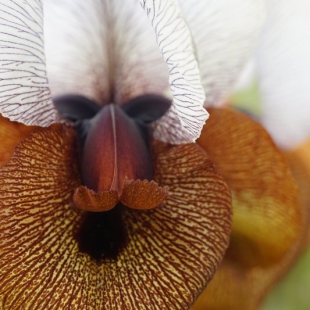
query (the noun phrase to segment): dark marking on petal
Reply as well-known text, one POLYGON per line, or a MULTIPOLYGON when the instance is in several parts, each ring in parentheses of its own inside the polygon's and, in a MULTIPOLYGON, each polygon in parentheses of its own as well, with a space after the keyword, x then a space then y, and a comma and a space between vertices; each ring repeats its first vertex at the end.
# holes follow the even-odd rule
POLYGON ((83 96, 79 95, 67 94, 69 95, 58 96, 53 98, 53 102, 60 115, 64 118, 70 120, 74 122, 80 120, 89 119, 94 117, 99 111, 101 107, 95 102, 83 96))
POLYGON ((155 121, 161 117, 168 111, 171 106, 171 100, 159 95, 150 94, 148 95, 140 96, 133 99, 124 104, 122 107, 126 114, 131 117, 139 120, 146 124, 151 123, 155 121))
POLYGON ((126 227, 122 217, 122 212, 123 206, 119 204, 110 211, 101 213, 85 212, 80 225, 75 236, 79 246, 79 251, 87 254, 92 258, 98 261, 108 259, 116 260, 119 253, 126 246, 127 240, 127 236, 126 227))

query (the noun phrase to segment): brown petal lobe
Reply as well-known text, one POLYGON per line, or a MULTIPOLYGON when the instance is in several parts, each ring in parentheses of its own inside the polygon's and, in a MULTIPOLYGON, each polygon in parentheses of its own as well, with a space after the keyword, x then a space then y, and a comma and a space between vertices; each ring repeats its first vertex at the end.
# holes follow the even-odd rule
POLYGON ((19 142, 28 136, 36 127, 32 126, 27 126, 20 123, 10 121, 10 120, 0 115, 0 139, 1 143, 0 162, 0 167, 9 159, 13 152, 15 146, 19 142))
POLYGON ((233 193, 233 201, 234 215, 230 254, 248 265, 267 265, 277 263, 291 247, 300 235, 303 224, 302 211, 299 204, 297 188, 287 164, 284 158, 261 125, 242 114, 229 109, 212 109, 212 118, 204 128, 201 137, 197 142, 205 149, 219 171, 223 176, 233 193))
MULTIPOLYGON (((92 218, 99 216, 105 219, 100 227, 109 226, 109 219, 106 215, 114 212, 122 218, 122 229, 117 229, 117 222, 110 226, 109 236, 103 236, 97 239, 114 242, 113 234, 126 234, 126 244, 115 260, 111 259, 97 261, 79 250, 79 245, 75 237, 76 230, 81 228, 81 221, 85 213, 71 206, 71 197, 74 190, 79 186, 76 159, 75 132, 69 128, 58 125, 41 129, 19 144, 12 158, 0 171, 0 300, 3 309, 19 310, 23 309, 46 310, 73 309, 112 310, 119 309, 130 310, 134 309, 145 310, 170 309, 179 310, 188 309, 202 289, 213 275, 228 243, 231 222, 230 195, 227 186, 216 172, 203 151, 196 145, 181 146, 156 149, 155 163, 157 180, 161 186, 168 187, 169 196, 162 207, 143 211, 130 209, 126 207, 122 209, 114 208, 110 211, 98 213, 87 213, 92 218), (187 162, 191 162, 191 167, 187 169, 187 162)), ((94 228, 94 235, 102 230, 94 228)), ((109 242, 103 247, 110 247, 109 242)))
MULTIPOLYGON (((308 139, 307 141, 300 145, 296 148, 291 150, 287 150, 284 154, 285 158, 287 159, 293 175, 298 185, 300 200, 306 210, 308 210, 308 222, 310 219, 310 193, 309 189, 310 181, 310 140, 308 139)), ((309 228, 308 239, 310 243, 310 230, 309 228)), ((308 226, 310 228, 309 223, 308 226)))
POLYGON ((81 171, 83 184, 96 192, 103 191, 116 190, 121 194, 124 181, 126 177, 130 179, 150 179, 152 176, 152 166, 150 154, 135 123, 118 107, 114 105, 109 105, 102 109, 91 122, 91 126, 85 142, 82 159, 82 164, 81 171))
POLYGON ((223 109, 211 108, 210 117, 198 142, 209 154, 216 167, 232 190, 233 204, 233 224, 230 245, 220 266, 215 276, 206 289, 192 307, 193 310, 222 310, 226 309, 239 310, 252 310, 257 309, 258 305, 274 283, 280 279, 296 259, 302 248, 305 239, 306 213, 299 203, 296 186, 286 162, 281 154, 260 124, 246 116, 230 109, 223 109))
POLYGON ((155 207, 162 203, 168 196, 168 192, 163 188, 159 186, 156 182, 152 181, 142 180, 144 181, 138 180, 127 180, 126 178, 123 190, 120 200, 123 204, 133 209, 150 209, 155 207))
POLYGON ((118 193, 116 190, 112 190, 103 192, 96 193, 92 190, 91 190, 84 186, 79 186, 76 190, 73 196, 74 205, 78 208, 82 210, 94 212, 98 212, 107 211, 113 208, 117 204, 118 200, 118 193))

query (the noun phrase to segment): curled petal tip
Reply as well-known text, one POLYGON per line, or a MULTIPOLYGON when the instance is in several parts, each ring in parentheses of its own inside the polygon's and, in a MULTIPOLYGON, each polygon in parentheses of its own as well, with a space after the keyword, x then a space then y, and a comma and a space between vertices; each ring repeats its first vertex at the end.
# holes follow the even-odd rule
POLYGON ((145 11, 154 29, 156 36, 158 45, 164 59, 169 69, 169 81, 173 98, 173 106, 165 117, 159 121, 159 125, 155 127, 155 136, 163 141, 178 144, 185 142, 194 142, 199 136, 202 128, 207 118, 207 113, 202 107, 205 100, 204 90, 201 83, 199 70, 192 43, 192 38, 186 23, 183 18, 177 3, 175 1, 149 0, 140 0, 140 4, 145 11), (177 127, 171 125, 177 122, 177 127), (172 118, 167 123, 168 118, 172 118))
POLYGON ((168 198, 168 192, 164 188, 159 186, 156 182, 152 181, 144 180, 143 181, 139 180, 130 180, 126 179, 125 182, 122 194, 120 198, 121 202, 125 205, 133 209, 140 209, 144 210, 154 208, 160 204, 168 198))
POLYGON ((101 212, 110 210, 115 207, 118 201, 118 192, 115 190, 105 191, 96 193, 92 190, 84 186, 79 186, 75 191, 73 198, 74 205, 78 208, 82 210, 94 212, 101 212))

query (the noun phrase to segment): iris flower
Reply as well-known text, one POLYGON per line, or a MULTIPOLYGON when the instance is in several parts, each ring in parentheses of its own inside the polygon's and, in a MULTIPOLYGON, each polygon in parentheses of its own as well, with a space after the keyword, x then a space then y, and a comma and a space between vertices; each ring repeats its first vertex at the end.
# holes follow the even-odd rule
POLYGON ((248 297, 244 304, 252 305, 291 262, 298 252, 303 226, 303 212, 298 203, 296 189, 285 161, 261 126, 247 117, 228 109, 212 108, 210 120, 200 132, 208 115, 202 104, 215 105, 224 100, 233 81, 252 47, 262 21, 262 5, 258 0, 245 3, 210 1, 180 1, 181 11, 175 1, 140 1, 142 9, 133 1, 44 1, 44 12, 40 0, 30 0, 21 2, 4 0, 0 5, 1 82, 0 97, 2 148, 0 178, 0 303, 3 309, 188 309, 202 293, 194 309, 228 309, 242 309, 236 296, 239 278, 247 283, 258 282, 255 291, 240 290, 239 298, 248 297), (231 233, 231 197, 234 214, 231 233), (214 280, 203 291, 217 270, 214 280), (220 266, 230 240, 230 245, 220 266))

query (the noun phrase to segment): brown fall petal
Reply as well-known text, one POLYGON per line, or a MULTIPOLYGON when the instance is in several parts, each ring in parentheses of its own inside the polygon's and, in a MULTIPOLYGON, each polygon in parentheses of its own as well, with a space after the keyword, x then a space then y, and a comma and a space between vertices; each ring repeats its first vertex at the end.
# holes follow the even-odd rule
MULTIPOLYGON (((288 162, 291 169, 294 177, 298 185, 301 203, 302 203, 304 207, 308 212, 308 222, 310 219, 310 193, 309 189, 310 183, 310 139, 296 148, 291 150, 288 150, 283 153, 288 162)), ((309 228, 308 237, 308 242, 310 245, 310 230, 309 228)))
POLYGON ((54 125, 48 128, 39 129, 18 145, 12 157, 0 171, 0 296, 2 309, 18 310, 23 309, 45 310, 72 309, 139 309, 143 310, 168 309, 187 309, 213 275, 228 244, 231 221, 230 194, 226 184, 215 171, 213 165, 199 146, 192 144, 181 146, 169 146, 158 143, 154 145, 155 180, 169 191, 169 197, 161 208, 141 211, 118 206, 110 211, 100 213, 84 212, 72 207, 70 202, 74 190, 80 185, 77 169, 75 133, 73 129, 60 125, 54 125), (80 238, 87 237, 87 233, 95 233, 95 240, 111 240, 106 246, 115 246, 114 232, 124 233, 122 247, 115 256, 93 259, 82 250, 80 238), (103 218, 104 225, 85 227, 88 218, 92 219, 103 218), (107 231, 106 226, 115 228, 107 231))
POLYGON ((222 263, 213 279, 194 305, 192 310, 222 310, 226 309, 237 310, 247 310, 256 309, 259 303, 268 290, 286 271, 300 252, 304 237, 306 220, 305 211, 299 204, 298 195, 295 183, 285 160, 261 125, 244 115, 230 109, 218 109, 214 108, 209 110, 211 116, 204 128, 198 142, 207 152, 219 172, 223 177, 232 191, 233 203, 233 221, 230 245, 222 263))
POLYGON ((36 127, 32 126, 27 126, 16 122, 12 122, 8 119, 0 115, 0 139, 1 143, 0 160, 0 167, 9 159, 13 152, 15 145, 29 135, 36 127))

